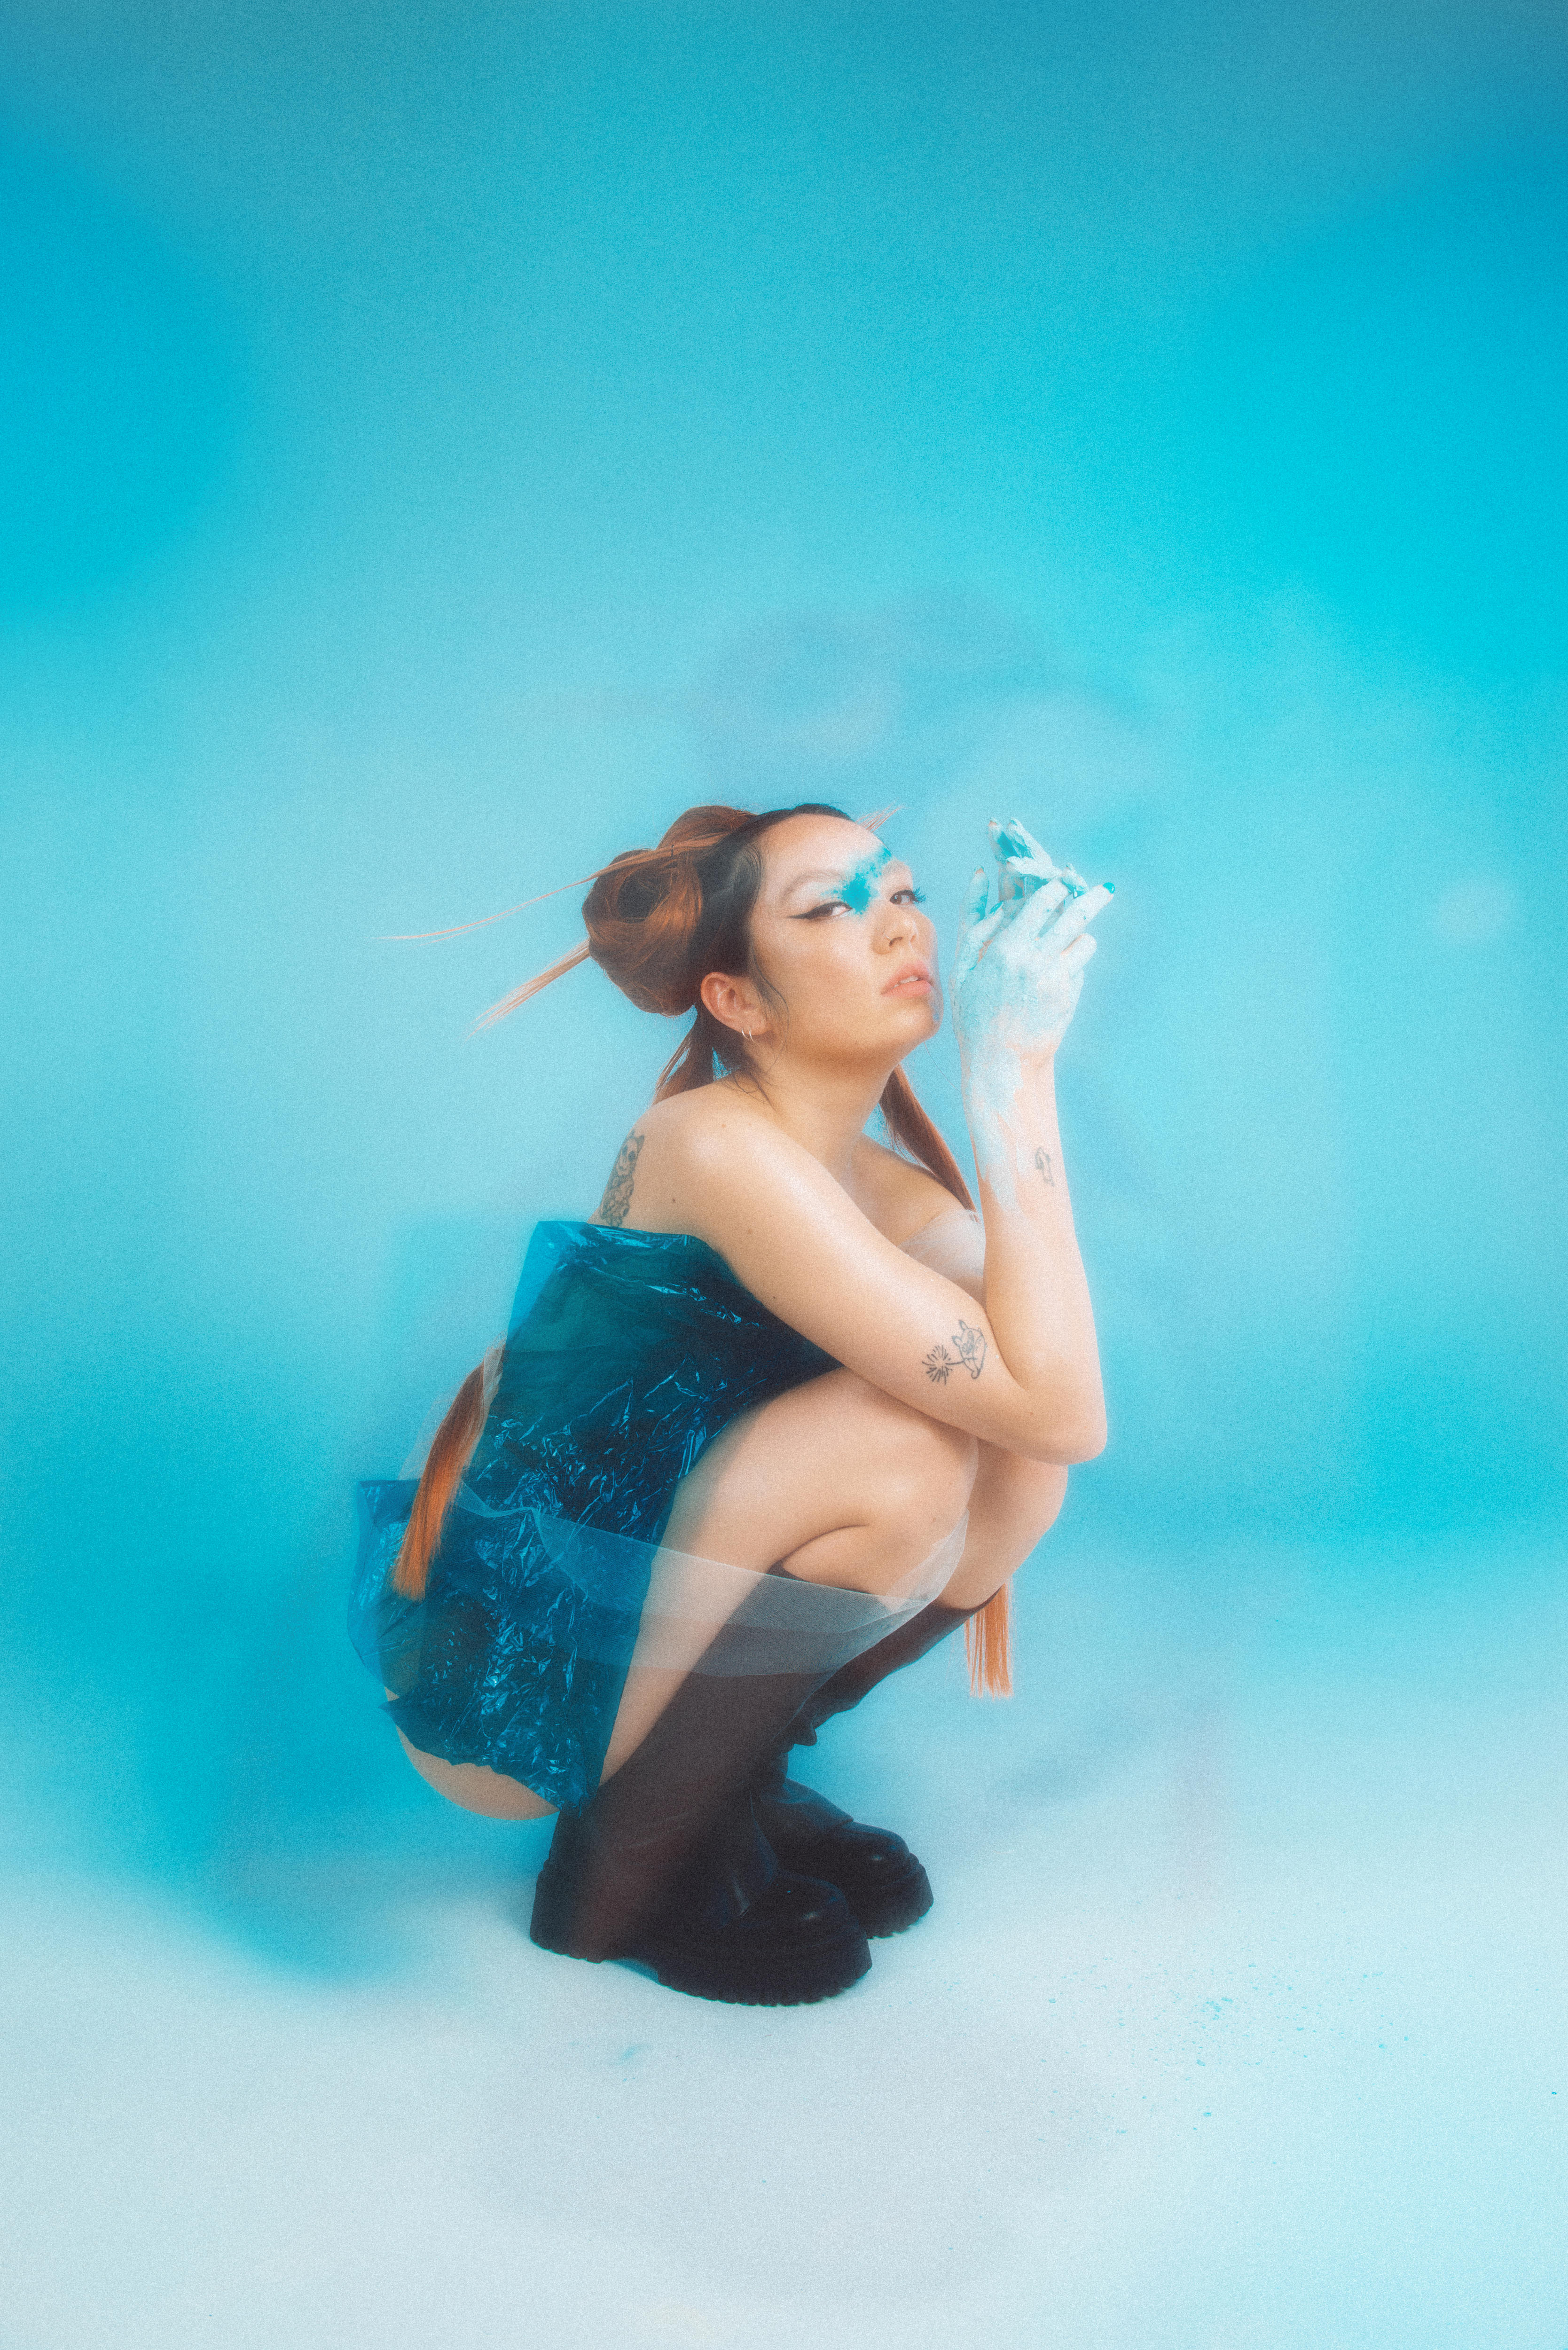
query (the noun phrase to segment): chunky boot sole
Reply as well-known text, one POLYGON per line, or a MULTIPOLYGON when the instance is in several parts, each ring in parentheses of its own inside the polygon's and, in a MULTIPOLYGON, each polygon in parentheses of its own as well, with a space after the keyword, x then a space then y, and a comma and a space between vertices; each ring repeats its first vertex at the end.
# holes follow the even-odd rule
POLYGON ((753 1952, 685 1936, 674 1926, 647 1930, 625 1956, 649 1966, 662 1985, 691 1995, 731 2003, 777 2006, 814 2003, 847 1991, 869 1971, 873 1960, 863 1931, 854 1934, 841 1930, 814 1949, 808 1942, 784 1952, 776 1944, 753 1952))

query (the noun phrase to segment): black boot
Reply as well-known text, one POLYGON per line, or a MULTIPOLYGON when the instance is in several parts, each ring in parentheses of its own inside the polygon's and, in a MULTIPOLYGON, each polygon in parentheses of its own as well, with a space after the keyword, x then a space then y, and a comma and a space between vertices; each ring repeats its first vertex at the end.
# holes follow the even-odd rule
POLYGON ((827 1720, 857 1705, 869 1690, 893 1672, 916 1660, 966 1622, 979 1608, 956 1609, 939 1600, 930 1602, 898 1629, 860 1654, 816 1687, 799 1710, 790 1728, 789 1744, 815 1744, 816 1731, 827 1720))
POLYGON ((786 1866, 826 1881, 843 1892, 864 1932, 876 1938, 904 1930, 930 1909, 934 1898, 926 1871, 898 1835, 859 1824, 812 1790, 786 1777, 786 1755, 791 1745, 815 1743, 818 1728, 836 1714, 851 1709, 887 1675, 915 1660, 966 1621, 972 1610, 952 1608, 937 1600, 824 1681, 807 1700, 787 1729, 786 1739, 760 1772, 753 1789, 757 1823, 786 1866))
POLYGON ((857 1981, 871 1963, 865 1936, 836 1888, 781 1867, 753 1814, 748 1783, 761 1758, 784 1742, 789 1723, 819 1685, 816 1677, 723 1669, 748 1656, 746 1627, 738 1619, 720 1632, 701 1670, 690 1672, 639 1745, 579 1812, 561 1815, 536 1890, 530 1936, 544 1948, 592 1960, 624 1958, 646 1962, 667 1984, 701 1996, 754 2003, 797 2003, 830 1996, 857 1981))
POLYGON ((843 1894, 863 1932, 879 1938, 907 1929, 930 1908, 934 1898, 925 1869, 897 1834, 861 1825, 815 1791, 786 1778, 784 1749, 765 1763, 753 1783, 753 1807, 759 1826, 784 1866, 826 1881, 843 1894))
POLYGON ((838 1888, 783 1868, 744 1800, 732 1803, 701 1837, 652 1913, 623 1927, 607 1941, 585 1922, 582 1894, 604 1859, 593 1805, 561 1817, 537 1885, 530 1931, 535 1944, 560 1953, 597 1960, 614 1957, 648 1965, 665 1986, 697 1996, 736 2003, 780 2005, 814 2002, 849 1988, 872 1964, 865 1934, 838 1888))

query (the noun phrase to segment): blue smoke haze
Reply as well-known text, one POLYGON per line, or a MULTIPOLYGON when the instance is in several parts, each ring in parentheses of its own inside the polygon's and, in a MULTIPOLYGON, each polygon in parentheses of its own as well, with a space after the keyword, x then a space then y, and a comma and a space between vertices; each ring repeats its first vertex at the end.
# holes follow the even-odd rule
MULTIPOLYGON (((340 1628, 355 1477, 395 1469, 429 1408, 497 1334, 533 1220, 587 1212, 674 1037, 585 970, 479 1038, 472 1017, 576 935, 575 893, 450 943, 381 941, 487 914, 648 840, 694 798, 884 805, 948 948, 989 816, 1021 815, 1056 857, 1118 887, 1062 1064, 1074 1198, 1100 1310, 1114 1436, 1019 1598, 1036 1693, 983 1724, 984 1764, 1021 1804, 1064 1801, 1178 1727, 1200 1782, 1210 1714, 1168 1679, 1253 1627, 1264 1644, 1224 1706, 1351 1721, 1347 1659, 1399 1645, 1438 1591, 1451 1646, 1415 1647, 1402 1700, 1417 1711, 1465 1649, 1493 1659, 1500 1721, 1535 1720, 1518 1656, 1541 1641, 1564 1496, 1563 1016, 1568 126, 1562 22, 1522 3, 1439 9, 865 5, 68 5, 19 10, 0 80, 6 324, 0 373, 6 891, 6 1537, 13 1864, 39 1882, 104 1871, 317 1981, 400 1965, 397 1933, 342 1907, 346 1884, 481 1886, 536 1853, 438 1806, 396 1757, 340 1628)), ((1292 2330, 1148 2333, 1129 2301, 1071 2343, 1293 2346, 1292 2330)), ((950 1134, 962 1129, 948 1035, 910 1072, 950 1134)), ((1301 1799, 1282 1755, 1255 1767, 1259 1821, 1301 1799)), ((905 1764, 850 1733, 844 1751, 881 1801, 905 1764)), ((1300 2340, 1360 2340, 1324 2303, 1300 2340)), ((932 1733, 982 1752, 953 1709, 932 1733)), ((1041 2338, 1015 2310, 990 2339, 1041 2338)))

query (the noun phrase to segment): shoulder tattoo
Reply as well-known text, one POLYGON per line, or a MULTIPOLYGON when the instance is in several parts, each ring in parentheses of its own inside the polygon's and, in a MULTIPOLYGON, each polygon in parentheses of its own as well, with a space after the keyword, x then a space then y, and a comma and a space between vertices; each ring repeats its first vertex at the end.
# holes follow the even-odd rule
POLYGON ((634 1188, 636 1165, 644 1142, 642 1133, 634 1131, 622 1144, 615 1162, 595 1220, 616 1228, 622 1225, 628 1211, 634 1188))

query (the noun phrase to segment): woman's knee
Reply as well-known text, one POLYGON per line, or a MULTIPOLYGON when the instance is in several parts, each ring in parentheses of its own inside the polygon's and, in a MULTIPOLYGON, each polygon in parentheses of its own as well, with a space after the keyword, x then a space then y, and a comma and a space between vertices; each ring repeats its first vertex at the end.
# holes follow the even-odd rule
POLYGON ((856 1378, 858 1395, 846 1395, 845 1401, 864 1422, 859 1433, 865 1447, 863 1457, 868 1488, 877 1492, 888 1513, 927 1519, 933 1515, 955 1522, 968 1507, 981 1456, 981 1447, 970 1433, 936 1420, 856 1378))
POLYGON ((963 1557, 942 1597, 948 1605, 967 1609, 981 1606, 1028 1558, 1059 1515, 1067 1487, 1066 1469, 1021 1459, 988 1445, 981 1448, 981 1461, 971 1500, 968 1534, 963 1557))
POLYGON ((751 1563, 761 1526, 772 1557, 790 1557, 800 1545, 836 1530, 874 1526, 897 1547, 932 1544, 967 1510, 981 1451, 974 1440, 890 1398, 854 1374, 840 1369, 785 1393, 731 1423, 679 1487, 665 1537, 670 1547, 751 1563))
POLYGON ((1026 1555, 1052 1527, 1060 1513, 1067 1492, 1068 1472, 1065 1467, 1033 1461, 982 1445, 971 1503, 974 1520, 1021 1545, 1020 1555, 1026 1555))

